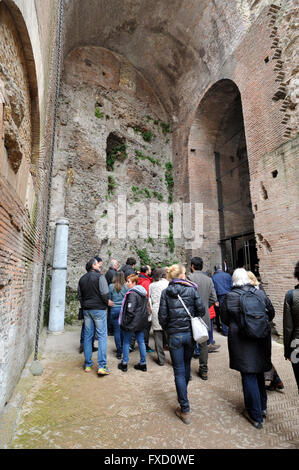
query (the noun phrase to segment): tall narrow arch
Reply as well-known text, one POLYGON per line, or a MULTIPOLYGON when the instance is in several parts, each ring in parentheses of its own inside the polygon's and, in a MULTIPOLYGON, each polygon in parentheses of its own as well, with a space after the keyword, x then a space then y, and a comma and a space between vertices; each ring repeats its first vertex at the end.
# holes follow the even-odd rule
POLYGON ((217 262, 221 261, 230 269, 242 266, 257 271, 257 260, 255 244, 253 217, 250 194, 250 178, 241 98, 239 88, 230 80, 226 79, 218 82, 209 89, 199 105, 190 131, 188 147, 188 161, 190 180, 190 200, 203 203, 204 219, 204 240, 202 248, 202 255, 211 270, 217 262))
POLYGON ((40 115, 38 91, 38 84, 36 66, 31 42, 28 30, 22 14, 20 10, 13 0, 2 0, 2 9, 6 8, 13 20, 16 31, 17 31, 19 43, 22 50, 24 61, 24 66, 27 78, 30 97, 30 107, 31 129, 31 153, 30 158, 32 166, 32 173, 35 174, 36 172, 39 159, 40 145, 40 115))

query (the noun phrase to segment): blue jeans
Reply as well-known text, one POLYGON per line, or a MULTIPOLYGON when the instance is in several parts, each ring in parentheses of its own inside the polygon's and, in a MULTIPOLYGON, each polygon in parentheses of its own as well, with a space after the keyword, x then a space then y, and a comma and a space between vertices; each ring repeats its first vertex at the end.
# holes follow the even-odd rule
MULTIPOLYGON (((84 339, 85 329, 85 324, 83 320, 81 331, 80 339, 80 343, 83 347, 84 343, 84 339)), ((94 345, 94 341, 97 339, 95 333, 94 334, 92 342, 92 345, 94 345)))
POLYGON ((146 364, 146 349, 144 341, 144 332, 142 331, 137 332, 123 331, 123 361, 122 359, 123 364, 127 364, 129 361, 129 351, 131 339, 133 335, 134 333, 135 335, 138 343, 140 355, 140 364, 146 364))
POLYGON ((111 322, 113 329, 115 344, 117 351, 117 355, 121 356, 123 345, 122 347, 123 341, 123 333, 118 322, 119 315, 120 313, 121 307, 112 307, 110 311, 110 316, 111 322))
POLYGON ((95 330, 98 338, 98 364, 99 368, 106 367, 107 363, 106 359, 107 341, 107 315, 106 310, 83 310, 85 327, 84 340, 84 345, 85 367, 93 366, 92 357, 92 341, 95 330))
POLYGON ((168 344, 169 350, 171 356, 176 388, 178 399, 182 412, 190 412, 190 407, 187 392, 187 388, 190 377, 190 370, 191 360, 193 356, 194 348, 194 343, 191 332, 184 333, 179 333, 170 335, 168 344))
POLYGON ((262 411, 266 411, 267 407, 267 396, 265 386, 264 373, 241 373, 243 390, 245 406, 251 418, 257 422, 262 424, 263 420, 262 411))
POLYGON ((213 319, 211 319, 210 324, 211 322, 211 327, 209 331, 208 330, 209 337, 208 344, 215 344, 215 341, 213 337, 213 319))

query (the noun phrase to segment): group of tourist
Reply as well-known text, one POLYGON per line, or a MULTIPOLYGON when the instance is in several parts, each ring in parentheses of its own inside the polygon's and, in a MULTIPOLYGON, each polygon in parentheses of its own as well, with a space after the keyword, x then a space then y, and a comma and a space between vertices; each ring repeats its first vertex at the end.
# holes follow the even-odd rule
MULTIPOLYGON (((117 358, 121 360, 117 368, 127 373, 130 353, 134 349, 136 339, 139 347, 140 361, 133 366, 136 370, 147 372, 146 354, 153 351, 149 345, 150 332, 152 328, 158 365, 163 366, 165 362, 165 349, 169 349, 179 405, 175 413, 186 424, 190 424, 190 407, 187 390, 191 375, 191 358, 199 357, 199 377, 208 380, 208 353, 218 351, 220 346, 215 343, 213 336, 213 323, 215 318, 217 328, 228 340, 230 368, 240 371, 245 405, 244 415, 256 429, 260 429, 267 414, 267 390, 283 389, 283 384, 271 361, 271 329, 269 325, 275 315, 274 307, 254 274, 242 268, 236 269, 232 275, 222 270, 222 265, 216 265, 214 275, 202 272, 203 262, 199 256, 191 259, 191 272, 187 277, 185 267, 179 263, 165 268, 155 268, 152 273, 151 266, 143 266, 136 272, 136 260, 130 257, 120 269, 118 260, 112 260, 110 268, 105 275, 101 273, 102 259, 96 256, 86 264, 86 274, 79 279, 78 295, 81 305, 83 324, 81 334, 81 345, 85 358, 85 372, 90 372, 93 365, 92 352, 96 350, 93 340, 98 339, 98 376, 110 375, 106 357, 108 331, 107 320, 113 332, 117 358), (190 315, 203 318, 209 333, 209 339, 199 345, 193 340, 190 315), (270 379, 270 383, 267 388, 264 381, 270 379)), ((299 285, 285 295, 283 325, 285 358, 291 361, 299 391, 299 367, 295 349, 299 343, 299 285)), ((295 268, 294 276, 299 280, 299 261, 295 268)))

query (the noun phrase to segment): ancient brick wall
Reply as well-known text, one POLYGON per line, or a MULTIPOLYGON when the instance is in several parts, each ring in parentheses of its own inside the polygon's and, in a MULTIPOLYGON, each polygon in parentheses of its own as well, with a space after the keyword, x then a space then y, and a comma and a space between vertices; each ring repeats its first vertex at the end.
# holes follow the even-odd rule
MULTIPOLYGON (((273 28, 281 9, 275 5, 264 10, 236 53, 238 64, 234 72, 241 91, 247 145, 249 158, 251 199, 255 217, 254 223, 261 277, 276 309, 278 329, 282 329, 282 308, 285 291, 293 286, 292 276, 294 264, 298 256, 298 239, 295 234, 299 228, 298 209, 298 180, 294 179, 298 173, 298 148, 295 140, 287 144, 290 135, 283 106, 285 97, 281 89, 281 84, 277 79, 281 58, 287 51, 277 49, 273 28), (246 50, 251 52, 246 54, 247 79, 244 73, 244 55, 246 50), (254 49, 249 46, 254 43, 254 49)), ((298 130, 298 118, 291 135, 294 136, 298 130)), ((297 46, 293 42, 294 52, 297 46)))
MULTIPOLYGON (((49 125, 44 119, 40 128, 37 66, 31 45, 26 23, 34 24, 32 17, 24 18, 21 12, 12 1, 0 3, 0 105, 1 109, 0 184, 0 381, 1 385, 0 396, 0 409, 7 402, 27 360, 34 347, 40 287, 41 266, 44 243, 45 208, 44 203, 47 198, 47 183, 48 157, 45 142, 49 125)), ((45 117, 47 107, 51 109, 51 88, 41 81, 40 86, 44 91, 45 87, 49 93, 41 108, 45 117)), ((48 32, 49 42, 55 37, 55 29, 48 32)), ((44 52, 46 61, 51 65, 47 48, 44 52)), ((52 14, 56 15, 55 8, 52 14)), ((49 117, 51 121, 51 111, 49 117)))
MULTIPOLYGON (((298 130, 297 89, 297 71, 293 60, 297 53, 296 38, 294 31, 296 2, 285 2, 283 8, 275 5, 263 8, 232 55, 212 78, 207 90, 221 79, 231 79, 238 87, 241 94, 250 176, 250 193, 254 216, 254 226, 257 245, 261 278, 276 309, 278 329, 282 328, 282 307, 285 291, 293 286, 292 274, 294 265, 298 257, 298 195, 298 130)), ((205 165, 202 171, 189 173, 189 184, 190 198, 195 197, 194 189, 203 174, 205 180, 212 181, 215 171, 211 160, 211 166, 205 165)), ((197 126, 211 126, 209 119, 213 122, 215 110, 212 105, 203 115, 200 124, 196 115, 197 126)), ((183 143, 175 142, 175 146, 186 146, 188 141, 185 136, 183 143)), ((189 142, 189 160, 192 161, 191 151, 193 136, 189 142)), ((212 200, 215 196, 215 189, 210 193, 212 200)), ((188 136, 185 122, 183 132, 188 136)), ((224 110, 219 106, 219 114, 224 110)), ((181 175, 181 185, 185 184, 181 175)), ((212 129, 210 135, 217 131, 212 129)))

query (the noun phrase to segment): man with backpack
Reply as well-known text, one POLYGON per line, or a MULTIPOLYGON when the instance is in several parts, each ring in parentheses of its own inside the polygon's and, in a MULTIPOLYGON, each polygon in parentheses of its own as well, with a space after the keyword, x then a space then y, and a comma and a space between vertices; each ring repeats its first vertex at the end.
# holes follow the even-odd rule
POLYGON ((269 323, 275 316, 275 312, 271 302, 263 290, 257 290, 250 283, 246 269, 240 268, 235 270, 232 277, 233 285, 232 291, 225 296, 221 309, 221 319, 224 324, 229 326, 228 341, 230 368, 237 370, 241 373, 245 406, 244 415, 257 430, 262 428, 263 419, 267 414, 267 398, 264 377, 264 372, 271 369, 271 331, 269 323))

